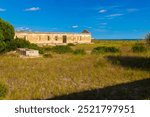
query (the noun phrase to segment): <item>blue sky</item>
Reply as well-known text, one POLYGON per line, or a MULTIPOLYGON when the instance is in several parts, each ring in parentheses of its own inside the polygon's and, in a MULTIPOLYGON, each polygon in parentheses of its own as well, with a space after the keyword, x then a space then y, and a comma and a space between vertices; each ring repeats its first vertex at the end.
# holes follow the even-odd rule
POLYGON ((150 0, 0 0, 0 17, 8 21, 13 24, 16 30, 27 30, 47 32, 80 32, 84 29, 89 30, 92 34, 94 38, 101 39, 128 39, 143 38, 150 30, 150 0))

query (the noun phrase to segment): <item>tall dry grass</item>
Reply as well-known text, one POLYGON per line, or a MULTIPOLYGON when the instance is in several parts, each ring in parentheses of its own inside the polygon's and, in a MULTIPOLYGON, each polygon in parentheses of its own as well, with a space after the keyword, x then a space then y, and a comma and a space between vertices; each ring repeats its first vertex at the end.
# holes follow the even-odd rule
POLYGON ((137 42, 131 41, 101 41, 95 44, 84 45, 80 45, 72 46, 73 49, 83 49, 86 51, 92 51, 93 47, 104 46, 113 46, 118 48, 122 51, 114 54, 112 53, 105 53, 97 55, 88 54, 84 55, 75 55, 70 53, 66 54, 61 54, 51 53, 53 57, 47 58, 42 57, 40 58, 19 58, 18 56, 14 56, 5 54, 0 56, 0 82, 6 85, 8 89, 8 92, 4 99, 43 99, 52 98, 56 96, 66 95, 71 93, 84 91, 85 90, 90 90, 98 88, 103 88, 109 86, 113 86, 117 84, 126 83, 139 80, 150 78, 150 72, 147 70, 143 70, 130 67, 125 67, 120 64, 114 64, 107 59, 106 60, 107 56, 130 56, 145 57, 150 58, 150 51, 143 53, 132 53, 131 47, 137 42))

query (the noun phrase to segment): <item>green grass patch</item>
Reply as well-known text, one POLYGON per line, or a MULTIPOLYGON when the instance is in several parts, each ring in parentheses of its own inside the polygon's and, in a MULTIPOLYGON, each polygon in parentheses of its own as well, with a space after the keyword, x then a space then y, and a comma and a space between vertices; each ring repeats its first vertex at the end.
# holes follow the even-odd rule
POLYGON ((74 51, 73 54, 78 55, 85 55, 86 53, 84 49, 78 49, 74 51))
POLYGON ((145 52, 147 50, 145 46, 141 43, 136 43, 132 48, 133 53, 134 52, 139 52, 137 53, 141 52, 145 52))
POLYGON ((73 51, 71 47, 67 46, 55 46, 51 48, 51 52, 52 51, 59 54, 72 53, 73 51))
POLYGON ((119 49, 115 47, 111 47, 101 46, 99 47, 97 47, 92 50, 92 54, 96 54, 107 53, 114 53, 119 52, 119 49))
POLYGON ((52 49, 52 47, 50 46, 45 46, 47 47, 43 47, 44 51, 51 51, 52 49))

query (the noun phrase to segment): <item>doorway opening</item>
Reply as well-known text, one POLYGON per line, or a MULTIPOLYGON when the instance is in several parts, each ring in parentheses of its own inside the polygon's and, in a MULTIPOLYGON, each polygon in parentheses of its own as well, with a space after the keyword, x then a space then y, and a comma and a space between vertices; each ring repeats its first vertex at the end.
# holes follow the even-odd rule
POLYGON ((67 36, 65 34, 63 37, 63 43, 67 43, 67 36))

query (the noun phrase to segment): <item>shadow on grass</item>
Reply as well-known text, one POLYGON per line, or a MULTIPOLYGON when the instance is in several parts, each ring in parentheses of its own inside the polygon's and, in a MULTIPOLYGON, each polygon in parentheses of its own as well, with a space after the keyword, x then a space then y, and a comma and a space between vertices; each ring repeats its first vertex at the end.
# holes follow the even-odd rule
POLYGON ((121 84, 113 86, 106 87, 104 88, 96 89, 88 91, 86 91, 75 93, 70 94, 52 98, 49 100, 135 100, 150 99, 150 78, 148 79, 146 79, 133 82, 129 83, 121 84))
POLYGON ((133 56, 135 57, 123 56, 108 56, 107 59, 112 62, 112 63, 116 65, 120 65, 124 67, 137 69, 146 70, 147 71, 148 70, 149 72, 150 68, 150 58, 146 57, 139 57, 133 56))

